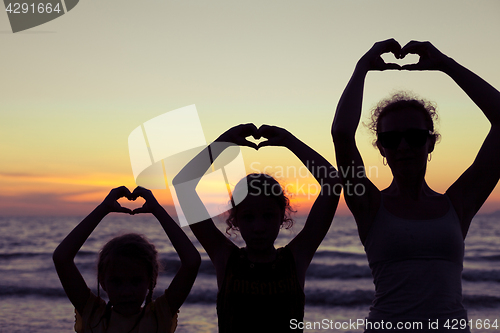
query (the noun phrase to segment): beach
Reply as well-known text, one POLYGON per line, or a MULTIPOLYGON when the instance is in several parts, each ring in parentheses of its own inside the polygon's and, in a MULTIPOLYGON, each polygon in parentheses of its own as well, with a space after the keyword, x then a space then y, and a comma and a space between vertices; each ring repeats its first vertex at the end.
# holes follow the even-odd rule
MULTIPOLYGON (((57 276, 51 257, 53 251, 58 244, 81 219, 81 217, 0 217, 0 332, 73 332, 74 309, 65 294, 57 276)), ((363 332, 363 326, 352 327, 354 322, 362 322, 367 315, 374 293, 374 285, 363 248, 358 238, 353 218, 349 216, 336 216, 330 230, 318 250, 307 272, 305 289, 306 299, 304 325, 310 325, 303 332, 363 332)), ((463 281, 464 304, 468 311, 469 318, 474 326, 471 332, 500 332, 500 328, 491 327, 485 328, 486 319, 492 325, 496 319, 500 323, 500 216, 492 214, 475 216, 466 241, 463 281)), ((179 265, 179 261, 159 223, 151 216, 131 216, 116 214, 105 218, 87 241, 77 256, 75 261, 90 288, 96 293, 96 260, 99 249, 110 238, 124 232, 138 232, 144 234, 157 246, 164 269, 160 274, 154 296, 158 297, 169 284, 179 265)), ((202 263, 197 279, 190 295, 180 310, 177 332, 217 332, 216 301, 217 288, 214 268, 207 256, 188 228, 183 228, 202 255, 202 263)), ((291 230, 282 230, 275 246, 285 246, 301 229, 305 219, 300 216, 295 216, 296 223, 291 230)), ((239 246, 243 245, 241 237, 231 237, 239 246)))

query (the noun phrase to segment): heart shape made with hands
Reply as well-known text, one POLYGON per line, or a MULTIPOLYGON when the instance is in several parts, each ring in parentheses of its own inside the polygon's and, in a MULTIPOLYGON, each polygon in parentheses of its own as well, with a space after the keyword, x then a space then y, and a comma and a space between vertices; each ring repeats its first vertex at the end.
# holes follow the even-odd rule
POLYGON ((156 201, 152 195, 151 191, 146 189, 139 186, 132 192, 124 186, 121 186, 116 188, 112 189, 106 198, 103 203, 107 202, 106 206, 107 205, 111 212, 126 213, 133 215, 140 213, 145 213, 149 212, 149 207, 147 207, 148 199, 150 195, 156 201), (137 207, 130 207, 130 201, 136 201, 138 197, 142 199, 136 203, 137 207))
POLYGON ((416 64, 420 61, 420 56, 416 54, 412 54, 410 53, 405 56, 406 57, 400 58, 396 58, 396 57, 393 53, 389 52, 390 53, 385 53, 381 55, 381 57, 387 65, 387 63, 393 63, 397 64, 401 66, 405 65, 416 64))
POLYGON ((245 141, 252 144, 256 144, 257 150, 267 145, 266 143, 269 142, 270 145, 273 145, 282 138, 283 133, 284 129, 275 126, 265 125, 261 125, 261 127, 255 129, 252 133, 248 133, 249 135, 245 137, 245 141), (264 143, 264 146, 261 145, 264 143))
POLYGON ((135 209, 139 208, 143 206, 145 202, 145 199, 139 196, 130 196, 128 197, 123 197, 117 200, 117 201, 123 208, 127 208, 133 211, 135 209))
POLYGON ((259 144, 268 140, 268 139, 262 136, 255 134, 250 136, 244 138, 249 142, 255 143, 258 147, 259 144))

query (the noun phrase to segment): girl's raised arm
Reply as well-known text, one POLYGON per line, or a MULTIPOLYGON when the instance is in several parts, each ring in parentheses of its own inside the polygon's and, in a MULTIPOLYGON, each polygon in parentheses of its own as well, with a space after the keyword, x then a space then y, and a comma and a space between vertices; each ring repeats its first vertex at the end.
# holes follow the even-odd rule
POLYGON ((169 306, 172 310, 174 315, 184 302, 190 292, 196 278, 201 261, 200 255, 188 237, 158 202, 151 191, 141 187, 137 187, 132 194, 132 198, 141 197, 147 200, 142 207, 134 210, 131 214, 144 213, 151 213, 157 218, 171 242, 181 261, 181 266, 169 286, 165 292, 169 306))
POLYGON ((364 242, 372 220, 380 203, 380 193, 376 186, 366 177, 357 177, 361 170, 365 170, 364 163, 355 142, 355 134, 361 118, 364 83, 368 71, 375 70, 400 69, 399 64, 385 63, 380 56, 385 53, 391 52, 398 56, 401 48, 398 42, 393 39, 384 41, 377 42, 358 62, 352 76, 339 101, 332 127, 331 132, 335 148, 337 164, 344 188, 344 195, 346 202, 356 221, 360 238, 364 242), (357 195, 353 188, 360 183, 363 189, 363 195, 357 195))
POLYGON ((500 120, 500 92, 477 75, 442 53, 429 42, 423 42, 411 41, 401 49, 401 58, 409 53, 417 54, 421 57, 417 64, 405 65, 401 69, 412 70, 439 70, 449 75, 482 111, 491 124, 490 130, 480 150, 473 163, 447 191, 462 224, 462 233, 465 238, 472 219, 495 187, 500 177, 500 120))
POLYGON ((256 144, 249 142, 245 138, 256 133, 258 129, 252 124, 245 124, 233 127, 224 133, 205 149, 201 152, 186 165, 172 181, 182 209, 184 213, 192 231, 207 253, 216 268, 219 286, 224 275, 226 262, 232 250, 235 246, 215 225, 198 195, 196 191, 196 187, 199 181, 212 164, 223 151, 227 148, 234 145, 247 146, 257 149, 256 144))
POLYGON ((318 247, 324 238, 330 227, 338 204, 341 190, 341 184, 336 169, 324 158, 319 154, 286 130, 275 126, 263 125, 258 129, 258 135, 268 139, 260 143, 258 147, 273 146, 281 146, 285 147, 295 154, 308 169, 318 182, 320 186, 319 194, 313 205, 303 228, 299 234, 290 242, 289 247, 293 253, 295 259, 300 281, 305 281, 305 273, 318 247))
POLYGON ((58 276, 69 299, 79 313, 82 314, 87 300, 90 294, 90 290, 74 262, 74 258, 87 239, 101 221, 108 213, 113 212, 132 213, 130 209, 120 206, 117 200, 122 197, 126 197, 130 198, 131 193, 126 187, 122 186, 111 190, 102 203, 98 206, 83 220, 71 231, 55 250, 53 254, 53 259, 58 276))

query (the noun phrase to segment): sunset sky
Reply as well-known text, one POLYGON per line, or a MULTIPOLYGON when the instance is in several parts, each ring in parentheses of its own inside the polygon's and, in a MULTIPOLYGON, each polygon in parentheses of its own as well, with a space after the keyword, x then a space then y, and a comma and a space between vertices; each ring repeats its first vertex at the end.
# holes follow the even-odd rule
MULTIPOLYGON (((499 1, 397 1, 275 0, 271 1, 197 0, 100 1, 84 0, 68 13, 50 22, 23 32, 12 34, 6 12, 0 13, 1 66, 0 157, 0 215, 85 215, 102 200, 111 188, 123 185, 133 189, 135 185, 128 149, 128 136, 134 129, 150 119, 169 111, 195 103, 207 143, 211 142, 227 129, 241 123, 269 124, 284 127, 336 165, 330 130, 337 103, 358 59, 377 41, 393 37, 403 45, 412 40, 429 40, 440 50, 500 89, 499 1)), ((437 103, 440 121, 438 128, 443 137, 432 155, 427 174, 429 186, 443 193, 473 161, 489 129, 489 123, 479 109, 449 77, 440 72, 371 72, 366 81, 363 116, 366 122, 371 107, 395 90, 408 90, 437 103)), ((248 172, 266 169, 271 175, 288 166, 300 167, 300 161, 285 148, 267 147, 259 151, 241 148, 248 172)), ((357 134, 358 145, 367 167, 373 169, 372 180, 380 189, 388 186, 391 179, 390 170, 382 165, 382 157, 371 145, 373 138, 361 125, 357 134)), ((498 185, 481 211, 488 212, 500 209, 500 187, 498 185)), ((313 202, 304 195, 293 195, 295 205, 303 212, 313 202)), ((312 184, 314 179, 284 175, 280 179, 285 183, 312 184)), ((171 204, 167 190, 155 190, 162 204, 171 204)), ((416 62, 419 58, 409 56, 398 63, 416 62)), ((337 214, 349 214, 343 202, 337 214)))

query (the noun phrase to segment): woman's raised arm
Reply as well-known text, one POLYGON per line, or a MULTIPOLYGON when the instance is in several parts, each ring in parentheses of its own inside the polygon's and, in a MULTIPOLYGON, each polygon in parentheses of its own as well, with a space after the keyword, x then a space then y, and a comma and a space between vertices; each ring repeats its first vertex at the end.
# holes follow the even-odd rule
POLYGON ((419 55, 420 59, 417 64, 405 65, 401 69, 412 70, 439 70, 449 75, 483 112, 491 124, 491 128, 476 157, 472 164, 447 191, 462 224, 462 233, 465 238, 472 219, 495 187, 500 177, 500 92, 477 75, 442 53, 429 42, 423 42, 411 41, 401 49, 401 58, 410 53, 419 55))
POLYGON ((380 192, 372 182, 366 177, 356 177, 365 170, 364 163, 355 142, 355 134, 360 121, 362 106, 364 84, 367 73, 371 70, 401 69, 399 65, 390 63, 385 63, 380 56, 385 53, 391 52, 398 56, 401 49, 399 43, 392 39, 375 43, 371 49, 359 60, 352 76, 339 101, 332 126, 331 132, 335 148, 337 164, 344 188, 344 196, 347 204, 354 216, 358 227, 358 231, 361 241, 364 242, 372 220, 380 204, 380 192), (355 187, 359 191, 354 191, 355 187))

